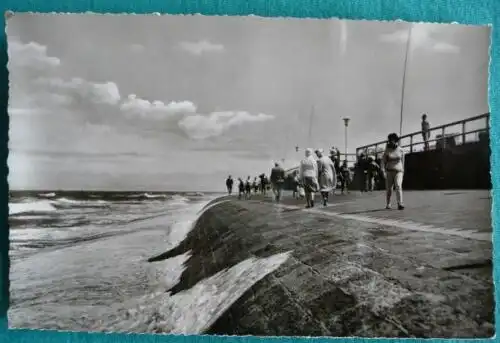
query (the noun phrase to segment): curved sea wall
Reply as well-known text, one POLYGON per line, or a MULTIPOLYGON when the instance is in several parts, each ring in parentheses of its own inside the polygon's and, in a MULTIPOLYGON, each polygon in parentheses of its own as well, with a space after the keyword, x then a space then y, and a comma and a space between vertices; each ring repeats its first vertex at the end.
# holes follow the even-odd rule
POLYGON ((204 210, 191 231, 181 244, 171 250, 151 258, 150 262, 160 261, 190 252, 190 256, 179 282, 170 291, 174 294, 190 289, 199 282, 250 258, 261 258, 291 251, 290 257, 277 269, 256 283, 231 305, 211 326, 205 333, 226 335, 321 336, 409 337, 490 337, 493 333, 492 319, 493 303, 491 282, 472 278, 464 274, 424 264, 415 257, 387 251, 393 244, 406 244, 397 240, 398 232, 393 229, 372 228, 374 225, 325 216, 318 211, 305 211, 300 208, 280 207, 266 201, 239 201, 229 196, 214 201, 204 210))

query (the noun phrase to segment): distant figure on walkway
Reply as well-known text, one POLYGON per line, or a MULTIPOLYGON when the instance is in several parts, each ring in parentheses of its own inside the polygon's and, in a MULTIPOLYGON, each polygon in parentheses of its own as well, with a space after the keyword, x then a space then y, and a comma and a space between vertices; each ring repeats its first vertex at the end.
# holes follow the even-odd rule
POLYGON ((357 172, 356 174, 360 176, 357 176, 359 184, 359 188, 361 192, 365 192, 367 189, 367 158, 365 154, 366 153, 361 153, 358 158, 358 160, 355 167, 357 172))
POLYGON ((425 151, 429 150, 430 129, 430 124, 427 119, 427 114, 423 114, 422 117, 421 127, 423 140, 424 142, 424 149, 425 151))
POLYGON ((231 195, 232 193, 233 186, 234 182, 234 180, 233 180, 231 175, 230 174, 226 180, 226 185, 228 194, 231 195))
MULTIPOLYGON (((336 173, 336 182, 338 183, 339 181, 342 182, 342 176, 340 172, 341 167, 340 162, 341 159, 340 150, 334 147, 333 146, 330 150, 330 159, 333 161, 336 173)), ((335 191, 336 190, 333 190, 333 194, 335 191)))
POLYGON ((300 181, 299 174, 298 170, 295 170, 293 174, 292 184, 293 196, 294 199, 299 199, 300 197, 300 181))
POLYGON ((373 192, 375 188, 376 182, 377 179, 380 171, 380 167, 379 166, 375 161, 375 159, 371 156, 368 157, 367 170, 367 189, 369 192, 373 192))
POLYGON ((330 150, 330 158, 334 164, 336 171, 340 170, 340 152, 337 148, 333 147, 330 150))
POLYGON ((299 171, 299 178, 301 179, 302 185, 304 188, 306 200, 306 208, 314 207, 314 199, 315 193, 318 189, 318 182, 317 178, 318 174, 318 166, 316 161, 313 156, 313 150, 309 148, 305 150, 305 158, 300 162, 299 171))
POLYGON ((276 202, 279 202, 281 199, 282 191, 285 180, 286 174, 285 176, 285 171, 280 165, 277 161, 271 171, 270 178, 270 180, 273 192, 275 196, 276 202))
POLYGON ((251 178, 252 177, 248 176, 246 181, 245 184, 245 199, 250 199, 251 195, 252 184, 251 183, 251 178))
POLYGON ((265 175, 264 173, 259 175, 260 183, 260 188, 261 194, 265 195, 266 191, 265 186, 265 175))
POLYGON ((342 194, 349 193, 350 179, 351 178, 350 171, 347 164, 347 160, 344 160, 340 168, 341 182, 341 192, 342 194))
POLYGON ((252 185, 254 190, 254 193, 257 194, 259 190, 259 186, 258 179, 259 178, 255 177, 252 185))
POLYGON ((245 191, 245 185, 242 179, 240 178, 238 178, 239 183, 238 186, 239 193, 238 195, 238 199, 241 199, 245 191))
POLYGON ((388 142, 383 155, 382 161, 386 182, 386 209, 391 209, 391 199, 393 188, 395 188, 397 201, 399 210, 404 210, 402 188, 404 169, 404 152, 399 145, 399 136, 395 133, 388 134, 388 142))
POLYGON ((323 155, 323 150, 321 149, 316 150, 316 154, 318 158, 317 162, 318 170, 318 178, 319 190, 322 196, 323 206, 327 206, 328 204, 329 193, 335 190, 337 180, 336 179, 336 172, 334 162, 328 157, 323 155))
POLYGON ((268 178, 267 175, 264 175, 264 194, 265 196, 270 187, 269 184, 270 183, 268 178))

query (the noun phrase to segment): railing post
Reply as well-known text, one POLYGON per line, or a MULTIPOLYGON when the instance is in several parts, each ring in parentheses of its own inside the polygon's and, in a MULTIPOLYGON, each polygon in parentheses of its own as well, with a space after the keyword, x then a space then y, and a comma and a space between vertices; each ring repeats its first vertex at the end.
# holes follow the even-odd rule
POLYGON ((410 153, 414 152, 413 151, 413 135, 411 135, 410 138, 410 153))
POLYGON ((489 118, 491 116, 487 115, 485 118, 486 124, 486 128, 488 131, 489 134, 490 125, 489 118))
POLYGON ((466 122, 464 122, 466 121, 462 122, 462 144, 465 144, 466 142, 466 122))
POLYGON ((446 141, 445 132, 445 128, 444 126, 441 130, 442 142, 442 149, 444 150, 446 147, 446 141))

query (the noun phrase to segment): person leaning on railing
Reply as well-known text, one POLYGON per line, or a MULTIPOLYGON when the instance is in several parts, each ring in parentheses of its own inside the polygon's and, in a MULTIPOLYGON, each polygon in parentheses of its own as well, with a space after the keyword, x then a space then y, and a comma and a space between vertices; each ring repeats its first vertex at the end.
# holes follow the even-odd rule
POLYGON ((421 128, 422 132, 422 136, 424 143, 424 150, 429 150, 430 129, 430 124, 427 119, 427 114, 423 114, 422 117, 421 128))

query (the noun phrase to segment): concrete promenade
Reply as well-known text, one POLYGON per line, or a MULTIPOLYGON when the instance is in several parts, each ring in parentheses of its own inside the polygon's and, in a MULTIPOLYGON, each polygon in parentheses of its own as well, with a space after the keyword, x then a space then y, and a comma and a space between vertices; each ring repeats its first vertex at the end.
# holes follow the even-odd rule
POLYGON ((291 250, 291 257, 279 268, 254 285, 215 322, 208 332, 213 334, 315 336, 414 337, 491 337, 493 333, 493 314, 494 306, 491 259, 492 253, 489 191, 458 191, 414 191, 405 193, 406 210, 384 210, 384 192, 347 194, 335 196, 327 208, 305 209, 303 203, 286 195, 281 204, 275 204, 270 197, 254 196, 249 200, 241 200, 231 197, 207 210, 199 219, 193 230, 180 246, 154 259, 161 260, 191 250, 192 254, 180 282, 171 290, 175 293, 190 288, 202 279, 251 257, 265 257, 291 250))

